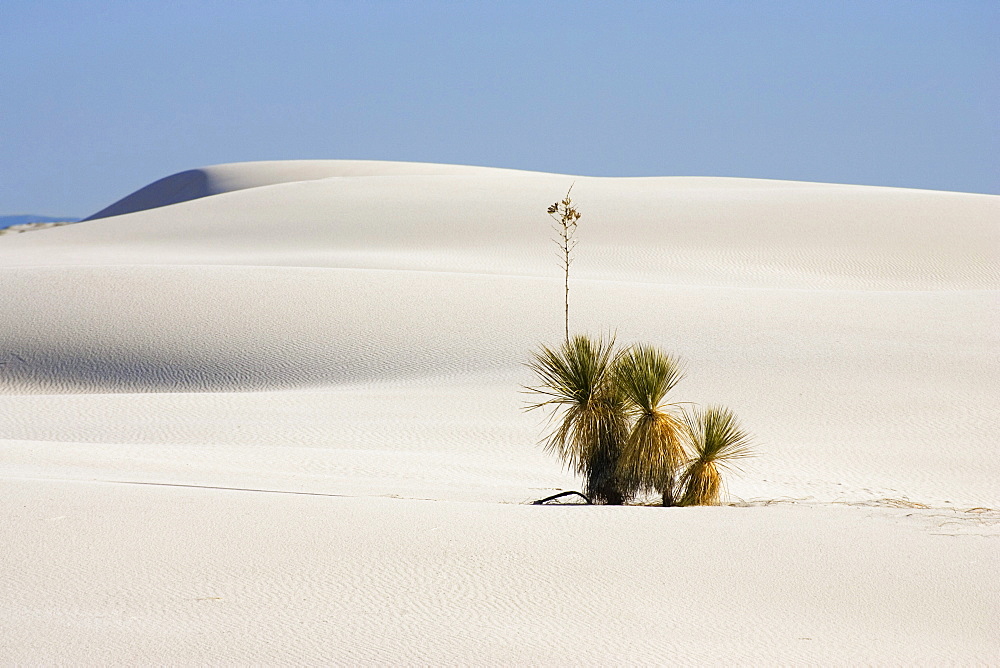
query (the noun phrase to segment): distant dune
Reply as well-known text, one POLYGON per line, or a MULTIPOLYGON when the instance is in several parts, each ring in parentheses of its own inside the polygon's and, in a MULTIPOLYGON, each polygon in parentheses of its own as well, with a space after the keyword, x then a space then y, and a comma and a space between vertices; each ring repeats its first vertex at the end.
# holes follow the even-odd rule
POLYGON ((177 173, 159 180, 131 194, 87 218, 89 220, 114 216, 170 205, 218 194, 270 185, 342 177, 409 175, 487 174, 510 173, 514 170, 421 163, 365 161, 301 160, 297 161, 270 161, 216 165, 177 173))
POLYGON ((998 441, 1000 357, 1000 196, 829 184, 706 177, 598 178, 462 166, 334 160, 229 164, 190 170, 154 182, 74 226, 3 238, 0 249, 5 306, 0 325, 0 474, 11 547, 0 561, 0 660, 11 663, 303 663, 528 665, 1000 663, 994 627, 1000 612, 1000 502, 998 441), (570 298, 571 329, 656 344, 685 358, 688 371, 675 400, 729 405, 756 436, 759 455, 729 481, 728 506, 718 508, 534 507, 524 503, 580 484, 537 445, 545 421, 523 410, 529 351, 562 336, 562 284, 545 208, 570 188, 582 214, 570 298))
POLYGON ((6 215, 0 216, 0 230, 14 226, 66 222, 76 222, 80 220, 79 218, 61 217, 53 217, 24 214, 18 215, 6 215))

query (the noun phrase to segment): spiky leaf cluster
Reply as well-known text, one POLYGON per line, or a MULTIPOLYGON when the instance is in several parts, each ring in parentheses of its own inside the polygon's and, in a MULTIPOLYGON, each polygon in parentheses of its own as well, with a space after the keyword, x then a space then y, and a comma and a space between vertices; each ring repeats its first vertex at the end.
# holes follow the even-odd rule
POLYGON ((639 491, 654 491, 662 495, 664 505, 674 505, 673 491, 677 471, 686 459, 686 443, 690 440, 686 425, 672 407, 664 403, 666 395, 683 377, 682 365, 677 358, 665 354, 650 345, 636 345, 626 350, 616 361, 613 380, 626 397, 632 423, 619 463, 619 474, 629 488, 639 491))
POLYGON ((691 434, 695 452, 679 482, 683 491, 679 505, 714 505, 718 503, 722 486, 720 468, 733 470, 738 468, 735 461, 752 456, 751 439, 748 433, 742 429, 732 411, 724 407, 712 406, 703 410, 697 408, 686 413, 685 421, 691 434))
POLYGON ((558 350, 543 346, 529 365, 542 382, 532 390, 548 398, 528 408, 555 407, 560 418, 545 442, 546 448, 554 452, 575 472, 585 477, 587 496, 598 502, 621 503, 625 498, 616 474, 621 445, 627 433, 628 422, 623 395, 614 383, 607 381, 612 374, 614 340, 594 339, 584 336, 577 336, 565 342, 558 350))
POLYGON ((648 345, 634 345, 616 354, 614 340, 577 335, 556 349, 543 346, 529 365, 541 382, 530 390, 547 398, 528 408, 553 407, 554 426, 545 440, 546 448, 556 453, 572 470, 586 479, 586 493, 595 503, 620 503, 642 492, 660 493, 664 505, 718 504, 721 485, 718 467, 732 466, 732 461, 750 455, 749 438, 728 409, 713 407, 706 410, 683 413, 674 405, 665 402, 668 394, 684 375, 681 361, 648 345))

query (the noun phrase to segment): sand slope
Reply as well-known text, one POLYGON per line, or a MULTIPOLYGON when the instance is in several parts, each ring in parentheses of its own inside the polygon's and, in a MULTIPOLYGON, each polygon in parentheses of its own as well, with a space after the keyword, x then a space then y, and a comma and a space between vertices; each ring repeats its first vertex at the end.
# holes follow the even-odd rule
POLYGON ((173 174, 148 185, 90 216, 86 220, 122 215, 234 191, 270 185, 342 177, 403 175, 490 174, 506 173, 512 170, 444 165, 439 164, 374 161, 348 161, 298 160, 294 161, 269 161, 215 165, 173 174))
POLYGON ((1000 511, 998 451, 1000 197, 809 183, 709 178, 591 178, 466 167, 354 161, 227 164, 173 175, 125 198, 82 224, 0 239, 5 318, 0 323, 0 481, 10 492, 4 523, 16 538, 2 560, 9 579, 0 607, 0 661, 136 662, 563 663, 967 663, 1000 661, 990 622, 1000 613, 1000 511), (519 504, 576 482, 536 446, 543 416, 521 412, 527 353, 541 341, 558 342, 562 326, 561 284, 543 209, 571 186, 583 214, 571 298, 572 328, 661 344, 689 361, 677 400, 729 404, 758 437, 760 454, 730 486, 731 498, 755 506, 711 509, 531 508, 519 504))

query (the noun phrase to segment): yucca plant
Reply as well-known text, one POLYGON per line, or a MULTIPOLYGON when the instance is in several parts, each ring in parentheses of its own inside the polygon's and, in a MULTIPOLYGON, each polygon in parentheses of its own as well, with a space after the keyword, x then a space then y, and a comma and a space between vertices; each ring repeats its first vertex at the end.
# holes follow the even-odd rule
MULTIPOLYGON (((564 277, 564 318, 565 340, 557 350, 543 345, 528 365, 540 379, 540 386, 526 388, 547 398, 527 409, 555 408, 549 418, 557 423, 544 440, 547 449, 555 452, 567 466, 585 478, 585 497, 592 503, 620 504, 641 491, 657 491, 664 506, 718 504, 722 484, 719 468, 732 468, 733 461, 750 455, 749 439, 728 409, 714 407, 680 417, 664 399, 683 375, 679 361, 649 345, 634 346, 617 356, 613 339, 593 339, 582 334, 569 338, 569 272, 576 244, 575 234, 581 215, 571 200, 572 184, 565 197, 546 208, 554 224, 564 277), (692 443, 693 457, 686 462, 686 443, 692 443), (686 465, 679 481, 676 474, 686 465)), ((565 492, 536 502, 541 503, 570 493, 565 492)))
POLYGON ((664 403, 665 397, 683 376, 682 366, 678 359, 662 352, 650 345, 635 345, 619 357, 614 368, 614 381, 628 402, 632 425, 627 438, 622 447, 618 464, 620 477, 628 488, 645 491, 655 491, 660 495, 664 506, 676 506, 675 490, 677 474, 687 457, 686 445, 690 440, 690 431, 680 415, 664 403))
POLYGON ((735 461, 752 455, 750 436, 739 425, 733 411, 723 407, 710 407, 704 410, 696 409, 685 414, 685 420, 692 435, 694 455, 681 477, 680 486, 682 490, 680 505, 718 505, 722 488, 722 482, 719 469, 736 469, 735 461))
POLYGON ((619 478, 618 464, 621 446, 628 434, 628 421, 624 395, 613 381, 614 340, 577 335, 567 340, 556 350, 543 345, 529 365, 541 381, 539 386, 527 388, 548 398, 528 409, 551 407, 557 409, 552 418, 557 424, 545 440, 546 448, 554 452, 573 470, 585 478, 585 493, 591 502, 619 505, 631 495, 619 478))

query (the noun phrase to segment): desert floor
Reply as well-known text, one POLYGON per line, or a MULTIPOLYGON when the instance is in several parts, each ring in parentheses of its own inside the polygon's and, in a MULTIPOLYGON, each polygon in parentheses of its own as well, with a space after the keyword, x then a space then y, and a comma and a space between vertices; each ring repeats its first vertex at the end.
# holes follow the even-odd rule
POLYGON ((1000 301, 1000 196, 715 177, 595 178, 455 166, 354 161, 295 161, 222 165, 173 175, 138 191, 87 222, 0 237, 0 521, 0 664, 183 664, 726 665, 971 665, 1000 663, 1000 447, 1000 301), (547 425, 544 414, 524 411, 530 351, 562 338, 562 279, 545 209, 571 186, 582 217, 570 294, 571 330, 657 344, 687 361, 687 376, 671 395, 674 401, 729 405, 755 437, 758 455, 728 479, 727 506, 697 508, 532 506, 532 500, 582 484, 538 445, 547 425))

